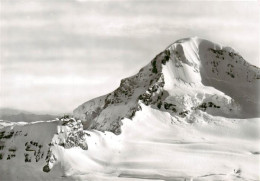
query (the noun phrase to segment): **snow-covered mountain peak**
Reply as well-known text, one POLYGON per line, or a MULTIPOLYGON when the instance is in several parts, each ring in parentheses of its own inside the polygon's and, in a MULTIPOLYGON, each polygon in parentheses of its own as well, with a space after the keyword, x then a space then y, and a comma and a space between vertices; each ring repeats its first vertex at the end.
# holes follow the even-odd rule
POLYGON ((190 120, 190 117, 199 110, 208 112, 213 115, 228 117, 254 117, 259 115, 258 110, 259 104, 256 98, 259 85, 260 72, 258 68, 249 64, 237 53, 233 49, 219 45, 197 37, 193 37, 179 40, 167 47, 164 51, 160 53, 147 65, 141 69, 136 75, 122 80, 119 88, 113 92, 98 98, 89 101, 83 104, 74 110, 74 115, 78 118, 83 120, 85 129, 97 129, 103 131, 111 131, 117 134, 120 134, 121 119, 125 118, 132 118, 136 111, 140 110, 139 101, 156 109, 169 112, 172 115, 182 119, 190 120))
POLYGON ((221 45, 211 42, 207 40, 196 37, 191 37, 193 38, 188 38, 179 40, 167 47, 166 50, 169 50, 171 62, 175 64, 174 66, 179 68, 178 70, 173 67, 169 68, 175 73, 176 77, 172 78, 180 79, 186 82, 191 83, 198 83, 202 81, 201 79, 208 78, 214 78, 219 80, 232 81, 243 78, 242 83, 250 82, 258 79, 259 71, 256 67, 250 65, 233 49, 229 47, 224 47, 221 45), (241 75, 239 74, 245 69, 254 69, 253 72, 255 72, 253 77, 241 75), (177 72, 181 73, 177 76, 177 72), (239 71, 235 69, 241 69, 239 71), (195 72, 196 74, 192 73, 195 72))

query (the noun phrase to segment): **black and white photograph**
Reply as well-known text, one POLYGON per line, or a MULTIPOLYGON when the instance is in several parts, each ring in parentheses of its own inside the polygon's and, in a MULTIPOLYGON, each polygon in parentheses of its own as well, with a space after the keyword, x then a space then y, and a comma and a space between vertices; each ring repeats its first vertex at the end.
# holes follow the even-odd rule
POLYGON ((260 1, 254 0, 238 1, 234 0, 76 0, 0 0, 0 181, 260 181, 260 18, 260 1))

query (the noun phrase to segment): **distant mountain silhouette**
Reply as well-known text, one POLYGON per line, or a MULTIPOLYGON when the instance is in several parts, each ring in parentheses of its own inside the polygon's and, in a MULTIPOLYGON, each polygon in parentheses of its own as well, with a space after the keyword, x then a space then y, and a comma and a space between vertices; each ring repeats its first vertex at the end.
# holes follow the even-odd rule
POLYGON ((16 115, 22 113, 29 114, 33 114, 30 112, 26 111, 17 109, 7 108, 1 108, 0 111, 0 116, 5 115, 16 115))
POLYGON ((0 109, 0 120, 10 121, 15 122, 25 122, 42 121, 51 120, 57 118, 58 116, 59 115, 41 114, 37 114, 21 110, 14 109, 8 108, 4 108, 0 109))

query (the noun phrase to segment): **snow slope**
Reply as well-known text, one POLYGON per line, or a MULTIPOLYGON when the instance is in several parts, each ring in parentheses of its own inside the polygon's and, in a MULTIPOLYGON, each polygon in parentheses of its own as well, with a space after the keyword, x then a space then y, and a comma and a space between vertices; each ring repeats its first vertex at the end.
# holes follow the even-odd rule
POLYGON ((249 64, 237 53, 233 49, 221 46, 200 38, 190 38, 177 41, 155 57, 149 64, 140 70, 138 74, 122 80, 119 88, 111 93, 89 101, 83 104, 73 111, 75 118, 66 117, 46 122, 35 122, 27 124, 1 124, 5 127, 0 130, 0 180, 118 180, 122 181, 129 180, 260 180, 260 135, 258 90, 259 86, 259 69, 249 64))
POLYGON ((214 117, 204 112, 198 110, 196 114, 196 120, 192 124, 184 122, 184 118, 178 119, 172 116, 167 112, 160 111, 140 103, 142 111, 138 111, 132 121, 126 118, 123 121, 122 132, 119 136, 107 131, 103 132, 95 130, 88 130, 82 131, 81 126, 75 126, 81 122, 72 119, 73 126, 66 124, 61 120, 46 122, 32 123, 25 126, 5 127, 6 135, 10 135, 10 130, 14 131, 14 137, 1 139, 4 143, 5 147, 1 150, 4 154, 0 164, 1 180, 123 180, 217 180, 259 180, 260 152, 259 144, 260 140, 259 130, 260 130, 259 120, 255 119, 229 119, 221 117, 214 117), (71 137, 73 141, 80 140, 76 143, 70 143, 71 137), (28 158, 31 161, 26 161, 26 153, 28 158), (41 156, 37 162, 37 155, 41 156), (11 155, 9 160, 7 155, 11 155), (81 137, 75 135, 82 135, 81 137))

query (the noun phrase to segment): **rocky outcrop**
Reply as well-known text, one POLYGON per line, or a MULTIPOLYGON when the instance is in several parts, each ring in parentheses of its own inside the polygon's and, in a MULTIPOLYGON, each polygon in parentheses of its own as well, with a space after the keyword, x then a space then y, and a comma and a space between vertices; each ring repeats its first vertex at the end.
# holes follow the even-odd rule
POLYGON ((66 117, 58 118, 55 120, 47 122, 37 122, 20 126, 16 125, 14 126, 6 127, 0 131, 0 160, 9 161, 16 160, 14 161, 23 162, 27 164, 36 164, 40 167, 42 167, 44 172, 49 172, 55 164, 58 159, 55 152, 52 150, 57 150, 57 147, 61 147, 64 149, 68 149, 78 147, 83 150, 87 150, 88 146, 86 142, 86 137, 88 134, 83 131, 83 126, 80 120, 77 120, 73 118, 66 117), (43 132, 45 135, 43 138, 41 135, 43 132))

